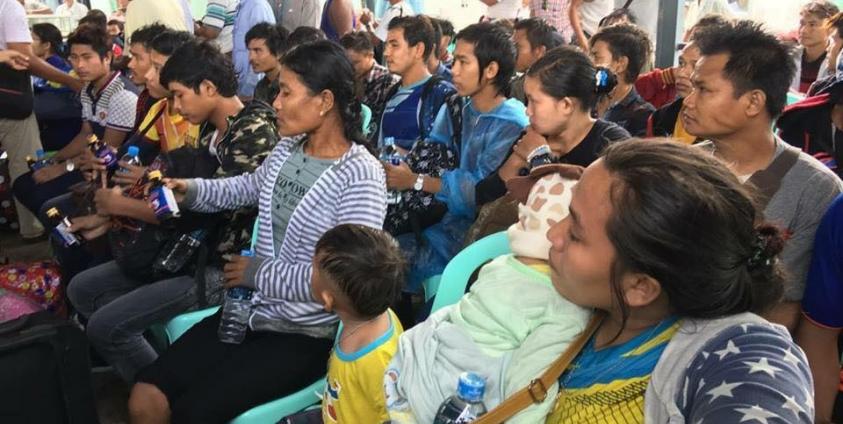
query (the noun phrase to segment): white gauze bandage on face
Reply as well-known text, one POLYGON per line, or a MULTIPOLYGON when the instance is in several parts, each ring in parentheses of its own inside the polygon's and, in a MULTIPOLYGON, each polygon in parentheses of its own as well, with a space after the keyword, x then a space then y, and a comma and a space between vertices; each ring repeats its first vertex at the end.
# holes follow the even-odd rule
POLYGON ((511 226, 506 230, 513 255, 544 260, 548 260, 551 244, 547 237, 547 233, 550 227, 568 217, 572 194, 572 188, 578 181, 564 178, 559 173, 552 173, 544 176, 536 181, 530 190, 526 204, 519 204, 519 221, 511 226))

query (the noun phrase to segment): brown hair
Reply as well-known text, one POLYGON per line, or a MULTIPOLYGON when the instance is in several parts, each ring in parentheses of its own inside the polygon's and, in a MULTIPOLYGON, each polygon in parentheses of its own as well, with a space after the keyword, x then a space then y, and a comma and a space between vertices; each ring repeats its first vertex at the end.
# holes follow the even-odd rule
POLYGON ((364 319, 376 317, 385 311, 399 295, 404 279, 405 261, 397 242, 385 231, 355 224, 342 224, 326 232, 317 243, 315 251, 316 265, 329 282, 349 301, 351 307, 360 318, 364 319))
POLYGON ((644 273, 657 280, 668 299, 672 311, 680 317, 699 318, 715 318, 745 312, 762 312, 778 302, 783 292, 783 274, 775 259, 784 244, 778 228, 758 222, 759 216, 751 193, 720 160, 700 149, 670 141, 646 140, 631 140, 610 145, 603 154, 603 161, 613 180, 610 194, 613 212, 608 221, 606 231, 617 252, 612 269, 612 285, 625 322, 628 312, 620 286, 620 276, 629 272, 644 273))

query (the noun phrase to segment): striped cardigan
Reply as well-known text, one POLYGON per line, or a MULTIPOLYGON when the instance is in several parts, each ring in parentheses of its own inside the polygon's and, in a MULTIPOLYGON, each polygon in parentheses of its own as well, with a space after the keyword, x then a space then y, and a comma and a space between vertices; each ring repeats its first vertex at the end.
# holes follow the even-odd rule
POLYGON ((189 181, 191 188, 195 188, 195 200, 186 205, 190 209, 202 212, 211 212, 258 204, 259 213, 258 232, 255 249, 255 261, 248 268, 256 270, 254 276, 255 294, 252 301, 256 306, 254 313, 269 319, 279 319, 304 326, 329 324, 337 321, 336 315, 326 312, 311 296, 312 261, 317 241, 328 230, 340 224, 353 223, 381 229, 386 212, 386 182, 382 166, 363 146, 356 144, 321 175, 304 196, 292 214, 281 245, 274 245, 271 206, 272 193, 281 168, 290 155, 292 148, 301 139, 284 137, 280 140, 268 158, 254 173, 216 180, 197 179, 189 181))

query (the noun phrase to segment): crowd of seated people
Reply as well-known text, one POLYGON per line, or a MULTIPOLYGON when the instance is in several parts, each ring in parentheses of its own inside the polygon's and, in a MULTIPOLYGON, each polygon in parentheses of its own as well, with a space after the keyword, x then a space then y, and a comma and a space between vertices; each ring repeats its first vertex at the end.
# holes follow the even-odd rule
POLYGON ((801 11, 798 59, 786 41, 753 22, 709 14, 688 30, 674 67, 652 69, 654 42, 625 7, 584 22, 586 1, 529 2, 533 17, 515 20, 489 18, 456 31, 448 20, 416 13, 409 1, 392 0, 380 19, 344 0, 327 0, 319 21, 291 27, 292 17, 277 18, 266 0, 213 0, 197 23, 178 0, 168 0, 148 9, 141 0, 125 1, 111 17, 70 0, 62 6, 79 14, 79 24, 66 38, 51 23, 26 26, 24 1, 0 0, 0 74, 31 76, 33 107, 21 117, 0 110, 0 147, 6 150, 24 238, 48 234, 74 320, 84 328, 94 354, 129 386, 128 412, 131 423, 227 423, 243 412, 325 380, 320 408, 286 417, 282 422, 400 423, 431 422, 465 370, 486 378, 485 404, 490 411, 547 373, 559 355, 578 348, 538 401, 515 412, 507 422, 831 422, 840 379, 841 297, 843 293, 843 185, 839 163, 843 158, 843 80, 837 75, 842 15, 828 0, 810 1, 801 11), (509 253, 482 265, 459 302, 431 311, 436 281, 466 246, 504 230, 509 253), (160 347, 148 331, 188 312, 220 307, 238 291, 249 292, 248 329, 239 344, 220 341, 223 307, 199 321, 167 347, 160 347), (53 208, 66 216, 76 244, 56 236, 53 208), (172 194, 178 213, 150 201, 163 186, 172 194), (808 91, 806 99, 788 106, 788 95, 808 91), (50 154, 27 164, 40 148, 50 154))

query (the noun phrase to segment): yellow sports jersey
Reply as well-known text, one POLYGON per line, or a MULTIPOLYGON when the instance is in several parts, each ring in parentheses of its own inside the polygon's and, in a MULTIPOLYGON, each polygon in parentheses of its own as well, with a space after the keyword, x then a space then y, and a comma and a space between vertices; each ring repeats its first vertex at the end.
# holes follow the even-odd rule
POLYGON ((688 133, 685 129, 681 117, 681 109, 680 111, 680 116, 677 117, 676 122, 674 127, 673 138, 685 144, 693 144, 697 139, 697 137, 688 133))
POLYGON ((383 385, 384 373, 398 346, 398 339, 403 329, 395 314, 389 310, 390 325, 386 332, 368 345, 356 352, 350 353, 344 352, 336 345, 329 359, 327 381, 322 402, 323 423, 382 423, 390 419, 387 413, 383 385))
POLYGON ((679 321, 673 317, 621 345, 602 349, 595 351, 592 340, 587 344, 578 358, 560 379, 560 393, 554 409, 545 423, 551 424, 573 424, 577 423, 612 424, 644 423, 644 396, 651 374, 663 351, 679 326, 679 321))
POLYGON ((179 114, 169 110, 167 99, 161 99, 152 106, 139 127, 139 131, 149 127, 148 131, 144 134, 144 138, 153 143, 158 143, 162 152, 167 152, 176 149, 185 145, 191 146, 195 146, 200 132, 200 126, 192 124, 186 120, 179 114), (155 122, 152 126, 148 126, 152 120, 158 115, 162 108, 167 108, 155 122))

